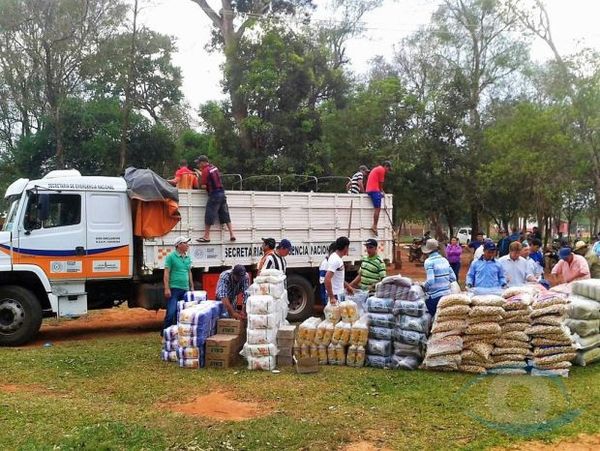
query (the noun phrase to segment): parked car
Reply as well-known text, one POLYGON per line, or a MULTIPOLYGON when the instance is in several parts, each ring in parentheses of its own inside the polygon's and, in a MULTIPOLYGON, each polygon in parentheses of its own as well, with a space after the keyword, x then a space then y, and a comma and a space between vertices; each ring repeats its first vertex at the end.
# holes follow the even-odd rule
POLYGON ((464 228, 460 228, 457 234, 457 237, 460 245, 467 245, 470 243, 472 230, 471 228, 463 227, 464 228))

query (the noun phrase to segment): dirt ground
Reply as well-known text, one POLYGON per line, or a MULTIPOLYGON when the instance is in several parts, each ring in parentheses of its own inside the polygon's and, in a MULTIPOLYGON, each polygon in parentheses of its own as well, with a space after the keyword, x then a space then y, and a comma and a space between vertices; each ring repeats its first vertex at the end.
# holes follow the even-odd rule
POLYGON ((171 411, 193 416, 198 416, 221 421, 242 421, 256 418, 267 415, 272 411, 268 405, 252 402, 242 402, 232 399, 232 395, 226 392, 216 391, 207 395, 199 397, 188 403, 180 404, 171 404, 167 406, 171 411))
POLYGON ((45 320, 39 333, 34 341, 26 346, 39 346, 49 343, 54 344, 66 341, 83 340, 100 337, 133 334, 160 330, 164 320, 165 310, 160 310, 156 312, 138 308, 130 309, 122 305, 122 307, 105 310, 91 311, 87 316, 77 319, 55 319, 45 320))
POLYGON ((600 435, 589 435, 581 434, 574 438, 565 440, 555 443, 549 444, 537 441, 525 442, 521 443, 510 448, 505 448, 504 450, 535 451, 596 451, 600 449, 600 435))

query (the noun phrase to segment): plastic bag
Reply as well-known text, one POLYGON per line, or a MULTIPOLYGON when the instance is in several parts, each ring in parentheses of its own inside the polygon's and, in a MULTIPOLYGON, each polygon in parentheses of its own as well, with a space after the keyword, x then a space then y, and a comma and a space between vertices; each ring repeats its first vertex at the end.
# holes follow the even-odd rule
POLYGON ((486 306, 490 307, 492 306, 501 307, 504 305, 505 301, 503 297, 495 295, 478 295, 473 297, 471 300, 471 306, 486 306))
POLYGON ((178 327, 177 325, 173 325, 163 330, 163 341, 174 341, 178 339, 178 327))
POLYGON ((585 366, 592 363, 600 361, 600 348, 595 348, 585 351, 578 351, 574 363, 580 366, 585 366))
POLYGON ((467 324, 465 320, 438 321, 437 318, 432 328, 432 333, 451 331, 454 330, 463 331, 467 328, 467 324))
POLYGON ((477 334, 500 335, 502 331, 500 326, 498 323, 490 322, 481 322, 483 323, 469 324, 464 333, 468 335, 477 334))
POLYGON ((587 337, 581 337, 574 333, 573 338, 578 349, 583 350, 587 350, 592 349, 596 347, 600 347, 600 335, 594 335, 587 337))
POLYGON ((177 358, 182 359, 199 359, 201 354, 201 349, 197 347, 179 347, 177 351, 176 350, 177 356, 177 358))
POLYGON ((256 370, 271 371, 275 369, 276 365, 276 357, 272 356, 264 357, 253 357, 251 356, 247 358, 248 364, 247 366, 248 370, 256 370))
MULTIPOLYGON (((185 293, 184 297, 184 301, 188 303, 193 302, 199 303, 207 300, 207 292, 202 290, 198 290, 196 291, 189 291, 185 293)), ((184 305, 184 309, 188 307, 184 305)))
POLYGON ((466 294, 450 294, 441 298, 438 304, 438 310, 448 307, 456 305, 470 305, 470 297, 466 294))
POLYGON ((243 347, 242 351, 240 351, 240 355, 244 356, 245 358, 252 357, 259 357, 276 356, 278 353, 277 345, 273 344, 250 345, 246 343, 243 347))
POLYGON ((354 301, 357 305, 360 314, 366 311, 366 302, 369 297, 369 291, 355 289, 353 294, 345 296, 347 300, 354 301))
POLYGON ((533 368, 531 371, 531 376, 544 377, 568 377, 569 373, 569 369, 544 370, 533 368))
POLYGON ((336 365, 339 363, 337 362, 336 345, 332 342, 327 348, 327 354, 328 364, 331 365, 336 365))
POLYGON ((393 329, 379 327, 371 326, 369 328, 369 338, 371 339, 386 340, 392 340, 392 333, 393 329))
POLYGON ((394 340, 403 343, 410 345, 419 345, 427 343, 427 336, 426 334, 413 331, 409 331, 400 329, 393 329, 393 336, 394 340))
POLYGON ((179 338, 186 336, 189 337, 196 337, 205 338, 212 335, 212 331, 210 325, 194 325, 180 323, 178 326, 178 334, 179 338))
POLYGON ((414 356, 421 359, 425 356, 425 347, 424 343, 412 344, 408 344, 397 341, 393 341, 393 354, 400 356, 414 356))
POLYGON ((417 317, 421 316, 428 311, 425 301, 421 300, 415 301, 395 300, 392 312, 395 315, 407 315, 417 317))
POLYGON ((442 338, 432 337, 427 344, 427 351, 426 356, 427 358, 440 356, 444 355, 455 354, 460 354, 463 349, 463 339, 459 336, 451 336, 442 338))
POLYGON ((194 326, 198 329, 205 328, 210 328, 210 324, 212 319, 212 313, 208 310, 199 308, 199 306, 195 306, 190 308, 182 310, 179 317, 179 324, 185 324, 194 326))
POLYGON ((431 356, 427 355, 423 362, 423 367, 430 370, 451 371, 456 371, 461 360, 460 353, 456 354, 448 354, 435 356, 431 356))
POLYGON ((263 315, 267 314, 274 313, 276 309, 276 304, 275 300, 273 296, 267 295, 253 295, 249 296, 246 304, 246 312, 249 314, 256 314, 263 315))
POLYGON ((200 368, 200 360, 196 358, 194 359, 179 359, 179 367, 183 368, 194 369, 200 368))
POLYGON ((178 360, 178 356, 176 351, 170 351, 164 350, 162 351, 161 352, 161 360, 168 362, 177 362, 178 360))
POLYGON ((321 321, 319 317, 312 317, 307 319, 299 325, 298 330, 298 341, 301 343, 306 343, 310 344, 314 342, 316 334, 317 328, 321 321))
POLYGON ((568 308, 568 316, 573 319, 587 320, 600 319, 600 303, 594 300, 589 299, 579 296, 573 295, 569 297, 570 301, 568 308))
MULTIPOLYGON (((469 317, 486 316, 500 316, 501 319, 505 312, 502 306, 491 306, 479 305, 471 307, 469 314, 469 317)), ((503 299, 499 297, 496 298, 500 300, 500 302, 504 303, 503 299)))
POLYGON ((355 302, 347 300, 342 302, 339 304, 341 315, 341 320, 348 323, 353 323, 359 319, 359 315, 357 306, 355 302))
POLYGON ((378 327, 395 328, 395 319, 394 315, 389 313, 385 314, 379 313, 368 313, 367 315, 368 321, 370 326, 378 327))
POLYGON ((317 350, 318 360, 319 365, 327 365, 328 361, 327 346, 323 345, 319 345, 317 350))
POLYGON ((285 283, 286 278, 280 271, 280 275, 263 275, 261 271, 261 275, 256 277, 254 281, 256 283, 261 284, 265 283, 274 284, 285 283))
POLYGON ((467 305, 454 305, 446 307, 437 310, 436 318, 440 321, 444 321, 450 318, 454 319, 461 318, 466 318, 469 314, 471 310, 471 307, 467 305))
POLYGON ((361 318, 360 320, 352 324, 350 336, 350 344, 358 346, 366 346, 368 339, 368 322, 366 318, 365 319, 361 318))
POLYGON ((409 289, 407 294, 404 296, 403 300, 414 301, 422 300, 425 299, 425 294, 423 289, 420 285, 414 284, 409 288, 409 289))
POLYGON ((403 356, 393 355, 391 358, 390 367, 394 369, 410 370, 414 370, 418 368, 420 361, 417 357, 413 356, 403 356))
POLYGON ((431 316, 427 313, 420 317, 405 316, 401 316, 397 321, 397 325, 400 329, 428 334, 431 326, 431 316))
POLYGON ((366 366, 383 369, 390 367, 391 363, 391 358, 387 356, 373 355, 368 354, 366 357, 366 366))
POLYGON ((535 308, 531 311, 530 316, 533 319, 542 316, 547 315, 551 315, 564 316, 567 311, 567 304, 554 304, 549 306, 541 308, 535 308))
POLYGON ((202 347, 205 343, 207 337, 180 336, 177 341, 178 345, 185 348, 190 347, 202 347))
POLYGON ((571 331, 581 337, 586 337, 594 335, 598 335, 600 332, 600 320, 588 320, 566 319, 565 324, 571 331))
POLYGON ((389 299, 374 297, 368 297, 366 304, 367 311, 371 313, 392 313, 394 305, 394 299, 389 299))
POLYGON ((351 324, 347 322, 341 321, 335 325, 334 328, 332 339, 331 338, 332 343, 337 344, 347 345, 350 340, 351 328, 351 324))
POLYGON ((316 344, 328 346, 330 343, 333 335, 334 329, 334 325, 331 321, 325 320, 318 324, 314 341, 316 344))
POLYGON ((260 329, 256 330, 252 329, 247 329, 247 344, 254 345, 276 343, 276 339, 277 329, 260 329))
POLYGON ((341 311, 338 303, 334 305, 330 303, 329 303, 325 306, 324 311, 324 313, 325 319, 335 324, 341 320, 341 311))
POLYGON ((379 340, 369 339, 367 345, 366 351, 369 356, 373 355, 382 356, 390 356, 392 353, 392 346, 391 341, 387 340, 379 340))
POLYGON ((168 351, 176 351, 179 346, 178 341, 176 340, 166 340, 168 341, 163 340, 162 344, 163 350, 168 351))

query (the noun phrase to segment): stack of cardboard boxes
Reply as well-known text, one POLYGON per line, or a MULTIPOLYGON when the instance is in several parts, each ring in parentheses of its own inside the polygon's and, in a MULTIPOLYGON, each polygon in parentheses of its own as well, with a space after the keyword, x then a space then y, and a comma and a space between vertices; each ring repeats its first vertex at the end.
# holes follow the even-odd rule
POLYGON ((245 341, 245 333, 246 329, 243 321, 232 319, 219 319, 217 323, 217 334, 208 338, 206 342, 205 365, 208 368, 228 368, 236 364, 239 359, 239 353, 245 341))
POLYGON ((277 367, 290 366, 293 364, 292 352, 295 336, 296 326, 290 325, 284 325, 279 328, 277 332, 277 345, 278 349, 277 362, 277 367))

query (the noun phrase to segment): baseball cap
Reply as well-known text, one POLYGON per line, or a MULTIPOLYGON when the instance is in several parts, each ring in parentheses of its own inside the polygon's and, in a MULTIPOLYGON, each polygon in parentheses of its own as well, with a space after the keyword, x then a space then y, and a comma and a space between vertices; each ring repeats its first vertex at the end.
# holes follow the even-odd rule
POLYGON ((378 246, 378 242, 374 239, 370 238, 371 239, 367 239, 364 243, 365 246, 370 247, 376 247, 378 246))
POLYGON ((495 251, 497 249, 496 244, 492 241, 486 241, 483 245, 485 250, 495 251))
POLYGON ((271 238, 262 238, 263 243, 272 249, 273 249, 276 247, 276 243, 275 239, 271 238))
POLYGON ((292 246, 291 242, 287 239, 283 238, 285 239, 281 239, 278 246, 276 247, 281 248, 291 250, 292 246))
POLYGON ((194 161, 195 163, 204 162, 208 162, 209 160, 207 156, 205 155, 199 155, 194 161))
POLYGON ((565 259, 572 254, 572 252, 571 248, 567 247, 564 247, 559 250, 559 258, 561 259, 565 259))
POLYGON ((391 161, 387 160, 382 163, 382 166, 386 166, 390 168, 391 170, 392 166, 392 165, 391 161))
POLYGON ((241 278, 245 276, 247 272, 245 267, 243 265, 239 264, 237 265, 235 265, 232 270, 232 274, 237 278, 241 278))
POLYGON ((182 243, 189 243, 191 240, 191 238, 184 236, 180 236, 175 239, 174 244, 175 247, 182 243))

